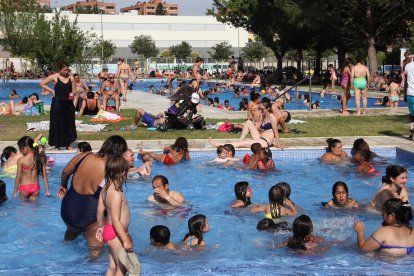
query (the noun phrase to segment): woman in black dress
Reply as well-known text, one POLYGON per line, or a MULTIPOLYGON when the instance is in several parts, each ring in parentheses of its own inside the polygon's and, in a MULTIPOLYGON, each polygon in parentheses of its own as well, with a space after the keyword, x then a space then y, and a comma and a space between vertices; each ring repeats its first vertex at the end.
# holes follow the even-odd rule
POLYGON ((62 61, 57 64, 58 73, 49 76, 42 81, 40 85, 45 90, 49 91, 52 95, 52 100, 50 113, 49 144, 57 149, 64 147, 67 149, 71 149, 70 144, 76 140, 77 136, 75 122, 75 109, 73 103, 73 94, 76 90, 74 79, 70 76, 69 65, 65 62, 62 61), (54 90, 47 86, 52 80, 54 84, 54 90))

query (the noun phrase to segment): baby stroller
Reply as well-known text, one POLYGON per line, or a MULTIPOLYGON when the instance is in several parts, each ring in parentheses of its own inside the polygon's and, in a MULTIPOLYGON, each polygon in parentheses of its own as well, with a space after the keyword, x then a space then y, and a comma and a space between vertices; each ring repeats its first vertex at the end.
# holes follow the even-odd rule
POLYGON ((197 113, 197 105, 199 104, 200 98, 197 93, 193 93, 194 89, 188 85, 184 85, 170 98, 174 103, 165 113, 166 117, 166 121, 162 124, 158 125, 157 129, 161 131, 166 131, 169 129, 187 129, 191 130, 198 129, 204 129, 206 124, 204 118, 200 115, 193 116, 197 113))

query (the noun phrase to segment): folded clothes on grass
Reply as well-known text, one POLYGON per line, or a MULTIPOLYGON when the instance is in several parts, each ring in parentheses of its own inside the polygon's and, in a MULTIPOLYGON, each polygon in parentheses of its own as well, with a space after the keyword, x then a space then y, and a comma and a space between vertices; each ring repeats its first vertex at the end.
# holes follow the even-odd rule
MULTIPOLYGON (((80 132, 96 132, 103 131, 107 124, 84 124, 82 121, 76 120, 75 124, 76 126, 76 130, 80 132)), ((32 131, 49 131, 49 126, 50 122, 48 121, 42 121, 38 122, 32 122, 26 123, 27 127, 27 130, 32 131)))

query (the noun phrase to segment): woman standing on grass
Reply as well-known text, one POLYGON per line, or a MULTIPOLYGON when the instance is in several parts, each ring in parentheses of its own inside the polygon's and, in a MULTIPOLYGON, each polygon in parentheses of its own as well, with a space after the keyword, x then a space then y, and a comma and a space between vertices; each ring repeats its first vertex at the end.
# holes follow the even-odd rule
POLYGON ((75 82, 72 76, 70 76, 69 65, 63 61, 57 63, 58 73, 49 76, 42 81, 40 85, 44 90, 49 91, 52 95, 52 100, 50 112, 49 144, 57 149, 64 147, 67 149, 71 149, 70 144, 76 140, 77 136, 75 122, 75 108, 73 104, 73 96, 76 92, 75 82), (54 90, 47 86, 50 82, 54 82, 54 90))

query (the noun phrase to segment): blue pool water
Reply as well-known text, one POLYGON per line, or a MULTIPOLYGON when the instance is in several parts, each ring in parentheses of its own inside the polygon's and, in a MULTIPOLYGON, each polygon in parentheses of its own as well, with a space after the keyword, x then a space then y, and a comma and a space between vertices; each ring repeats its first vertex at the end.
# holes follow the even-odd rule
MULTIPOLYGON (((12 81, 5 83, 0 83, 0 101, 8 100, 8 96, 12 89, 16 89, 21 98, 29 95, 34 92, 41 94, 40 92, 39 81, 26 81, 12 81)), ((340 109, 340 104, 337 98, 337 94, 327 94, 324 98, 320 98, 319 93, 313 92, 312 97, 313 101, 319 100, 321 102, 320 109, 340 109)), ((133 90, 148 91, 151 84, 155 86, 155 90, 162 89, 165 84, 165 80, 138 80, 133 83, 133 90)), ((213 98, 217 96, 220 98, 220 103, 224 105, 224 100, 229 100, 231 106, 232 106, 237 110, 242 97, 246 97, 250 100, 249 95, 241 95, 241 98, 236 99, 232 96, 235 94, 227 89, 219 94, 213 94, 209 96, 213 98)), ((292 101, 286 104, 285 108, 288 110, 301 110, 308 109, 308 107, 304 105, 302 99, 295 100, 295 96, 293 91, 289 92, 292 99, 292 101)), ((368 98, 368 107, 381 107, 375 105, 376 98, 368 98)), ((214 83, 204 83, 202 87, 203 92, 216 84, 214 83)), ((50 104, 51 100, 51 96, 41 96, 41 98, 46 104, 50 104)), ((353 96, 348 105, 349 108, 355 108, 355 99, 353 96)), ((407 106, 406 102, 400 101, 399 106, 403 107, 407 106)), ((178 81, 173 81, 173 88, 177 87, 179 83, 178 81)), ((300 91, 299 94, 309 94, 305 91, 300 91)), ((341 88, 337 87, 338 92, 342 92, 341 88)), ((99 88, 95 86, 94 90, 98 90, 99 88)), ((96 81, 95 84, 99 84, 96 81)))
MULTIPOLYGON (((331 199, 331 186, 340 179, 348 184, 351 196, 363 204, 367 204, 374 193, 380 186, 380 176, 370 177, 356 175, 350 165, 330 166, 321 164, 317 158, 323 150, 287 150, 273 152, 279 172, 265 173, 245 170, 243 166, 229 167, 219 167, 206 163, 215 157, 214 152, 191 152, 192 160, 170 167, 155 163, 153 175, 162 174, 168 177, 171 190, 181 191, 191 205, 186 211, 161 214, 158 207, 146 201, 147 196, 153 192, 150 181, 129 181, 125 190, 131 211, 131 224, 129 230, 141 262, 143 275, 244 275, 307 274, 405 274, 414 271, 413 257, 395 259, 376 254, 364 254, 357 250, 353 224, 357 219, 366 222, 366 237, 382 223, 382 216, 361 211, 334 211, 321 209, 320 202, 331 199), (323 254, 315 256, 306 256, 295 253, 285 248, 276 249, 271 247, 286 240, 291 234, 285 232, 269 233, 256 231, 256 225, 264 214, 251 214, 246 210, 232 210, 229 206, 234 198, 233 188, 235 183, 243 180, 250 181, 254 194, 253 203, 266 203, 269 188, 278 182, 287 181, 292 187, 291 198, 300 209, 300 213, 307 213, 313 220, 315 233, 330 241, 340 241, 323 254), (192 251, 174 253, 149 249, 149 229, 156 224, 164 224, 170 228, 172 235, 171 240, 178 245, 187 231, 187 219, 197 213, 204 213, 209 220, 210 230, 204 237, 208 248, 202 252, 192 251)), ((67 275, 80 274, 104 274, 107 264, 107 252, 94 262, 88 260, 87 247, 83 237, 71 242, 63 242, 63 235, 66 228, 60 217, 60 202, 56 196, 46 199, 43 195, 35 202, 31 203, 10 199, 0 207, 1 228, 0 275, 51 274, 67 275)), ((412 196, 414 189, 414 157, 396 149, 373 149, 386 160, 383 165, 375 165, 382 175, 389 164, 399 164, 405 166, 409 173, 408 190, 412 196)), ((69 155, 59 155, 50 177, 51 190, 55 195, 60 181, 60 173, 69 155)), ((6 179, 8 196, 12 193, 13 179, 6 179)), ((240 151, 236 154, 241 157, 245 154, 240 151)), ((287 218, 287 222, 292 222, 294 218, 287 218)))

